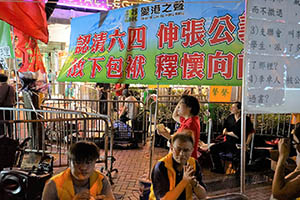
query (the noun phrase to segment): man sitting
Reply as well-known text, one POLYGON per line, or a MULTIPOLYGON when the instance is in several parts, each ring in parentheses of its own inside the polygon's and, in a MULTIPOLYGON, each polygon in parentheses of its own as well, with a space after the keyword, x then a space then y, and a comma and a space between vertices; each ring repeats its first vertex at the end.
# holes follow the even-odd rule
POLYGON ((174 200, 178 199, 183 200, 192 200, 193 192, 197 197, 199 199, 206 199, 206 189, 204 184, 202 181, 202 175, 199 164, 195 159, 191 157, 193 150, 194 142, 193 137, 193 133, 189 130, 184 130, 181 132, 179 132, 173 135, 171 141, 171 152, 157 162, 152 171, 152 182, 150 195, 148 200, 161 199, 170 199, 174 200))
POLYGON ((110 183, 104 175, 95 169, 95 163, 99 156, 99 149, 94 143, 85 141, 81 141, 72 145, 69 151, 70 167, 65 170, 59 174, 51 178, 44 188, 42 199, 45 200, 79 200, 77 199, 86 200, 98 200, 102 199, 113 200, 115 199, 112 192, 110 183))

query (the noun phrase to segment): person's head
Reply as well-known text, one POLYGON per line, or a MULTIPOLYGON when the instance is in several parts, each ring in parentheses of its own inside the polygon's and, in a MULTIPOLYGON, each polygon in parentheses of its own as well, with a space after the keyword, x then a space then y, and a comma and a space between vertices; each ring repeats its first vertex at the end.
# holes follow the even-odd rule
POLYGON ((298 152, 300 153, 300 125, 296 125, 296 127, 293 132, 293 139, 292 143, 298 152))
POLYGON ((125 89, 122 91, 122 95, 126 97, 132 96, 130 94, 130 91, 127 89, 125 89))
POLYGON ((173 159, 178 163, 182 165, 185 165, 192 154, 194 145, 193 132, 190 130, 185 129, 180 132, 175 133, 172 137, 171 140, 171 150, 173 154, 173 159))
POLYGON ((94 170, 96 161, 98 159, 99 155, 99 149, 96 145, 95 143, 91 142, 84 141, 80 141, 72 145, 68 153, 70 161, 70 165, 71 173, 74 178, 79 181, 87 180, 92 174, 94 170))
POLYGON ((200 106, 198 100, 194 96, 184 95, 183 95, 180 100, 178 104, 179 104, 178 114, 181 116, 186 116, 190 115, 194 116, 198 115, 198 114, 200 110, 200 106))
POLYGON ((8 76, 4 74, 0 74, 0 82, 7 82, 8 78, 8 76))
POLYGON ((233 114, 237 114, 241 112, 241 103, 239 102, 234 102, 236 103, 232 104, 231 109, 231 113, 233 114))

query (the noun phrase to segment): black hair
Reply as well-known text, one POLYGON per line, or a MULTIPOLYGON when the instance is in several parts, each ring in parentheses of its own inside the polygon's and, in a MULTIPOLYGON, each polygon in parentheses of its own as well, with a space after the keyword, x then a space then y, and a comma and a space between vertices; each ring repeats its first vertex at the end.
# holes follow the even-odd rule
POLYGON ((131 95, 131 91, 127 89, 125 89, 122 91, 122 95, 126 96, 124 97, 129 97, 131 95))
POLYGON ((193 116, 195 116, 199 114, 200 108, 199 101, 193 96, 188 95, 184 95, 181 97, 181 101, 182 99, 184 103, 187 107, 191 108, 191 111, 190 111, 193 116))
POLYGON ((193 145, 194 145, 194 141, 193 137, 192 132, 191 130, 187 130, 185 133, 185 131, 176 133, 172 136, 171 141, 172 144, 174 144, 174 143, 177 139, 182 141, 185 142, 191 142, 192 144, 193 145))
POLYGON ((241 109, 241 102, 237 102, 233 103, 236 104, 237 107, 240 111, 241 109))
POLYGON ((8 76, 4 74, 0 74, 0 82, 7 82, 8 78, 8 76))
POLYGON ((68 153, 70 160, 73 161, 81 163, 91 161, 97 160, 99 157, 99 149, 97 145, 95 143, 86 141, 79 141, 71 146, 68 153))

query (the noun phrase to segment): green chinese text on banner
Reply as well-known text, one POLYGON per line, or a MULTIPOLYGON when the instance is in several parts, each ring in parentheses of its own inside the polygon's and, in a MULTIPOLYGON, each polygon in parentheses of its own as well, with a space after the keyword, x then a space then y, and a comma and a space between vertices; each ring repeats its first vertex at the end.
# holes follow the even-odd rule
POLYGON ((5 22, 1 20, 0 21, 0 57, 3 58, 14 58, 14 52, 12 46, 10 31, 10 25, 5 22))

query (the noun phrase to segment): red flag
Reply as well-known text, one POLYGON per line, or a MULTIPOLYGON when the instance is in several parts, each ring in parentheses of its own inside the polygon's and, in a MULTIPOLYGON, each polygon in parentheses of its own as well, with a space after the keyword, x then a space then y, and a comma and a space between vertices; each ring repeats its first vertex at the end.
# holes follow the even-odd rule
POLYGON ((20 67, 19 72, 25 72, 29 71, 34 72, 41 71, 39 72, 44 73, 46 72, 37 42, 37 40, 27 35, 15 28, 15 35, 16 37, 15 41, 16 47, 15 52, 18 63, 20 67))
POLYGON ((20 0, 24 2, 1 2, 0 3, 0 19, 8 23, 26 34, 42 41, 45 43, 48 43, 49 36, 48 32, 46 16, 45 8, 45 4, 41 0, 39 3, 31 2, 25 2, 27 0, 20 0))

